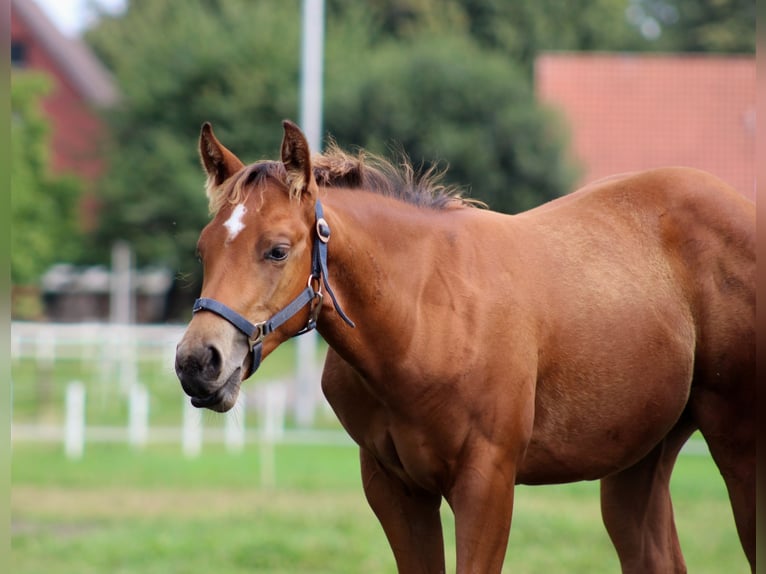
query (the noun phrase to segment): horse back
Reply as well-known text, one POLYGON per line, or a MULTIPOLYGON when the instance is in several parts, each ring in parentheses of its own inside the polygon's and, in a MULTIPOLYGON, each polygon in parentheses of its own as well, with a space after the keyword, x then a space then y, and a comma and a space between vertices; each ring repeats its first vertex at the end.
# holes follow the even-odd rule
POLYGON ((697 373, 722 369, 730 373, 733 361, 750 369, 754 363, 755 345, 755 298, 756 270, 755 205, 723 181, 705 172, 688 168, 662 168, 649 171, 615 176, 598 181, 560 200, 543 206, 539 215, 545 218, 548 212, 577 212, 573 219, 590 218, 597 234, 600 221, 608 220, 613 243, 627 250, 643 251, 648 263, 667 267, 679 298, 678 304, 687 308, 694 324, 697 373))
MULTIPOLYGON (((529 307, 538 309, 538 358, 534 430, 527 458, 524 481, 538 482, 559 478, 551 473, 552 460, 578 465, 586 445, 599 447, 606 457, 623 465, 663 436, 700 392, 712 391, 754 398, 755 378, 755 217, 753 204, 712 175, 686 168, 666 168, 608 178, 515 218, 521 228, 530 280, 526 288, 529 307), (603 428, 624 429, 616 432, 621 438, 603 442, 603 428), (569 434, 577 439, 565 445, 556 437, 569 434)), ((573 469, 572 478, 594 478, 608 468, 594 465, 592 469, 573 469)))

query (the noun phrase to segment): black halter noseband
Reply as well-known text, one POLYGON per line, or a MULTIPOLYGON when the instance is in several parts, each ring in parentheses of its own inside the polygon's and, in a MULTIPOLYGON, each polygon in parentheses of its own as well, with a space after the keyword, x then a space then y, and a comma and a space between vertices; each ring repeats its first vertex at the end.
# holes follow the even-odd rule
POLYGON ((337 312, 344 321, 353 328, 354 324, 342 310, 328 282, 327 261, 327 247, 330 237, 330 228, 323 216, 322 204, 317 200, 315 204, 316 224, 316 237, 313 243, 311 273, 308 279, 307 287, 285 307, 268 320, 253 324, 244 317, 224 304, 209 298, 199 298, 194 302, 193 313, 205 310, 215 313, 228 321, 247 337, 252 359, 251 374, 256 371, 261 361, 263 339, 295 315, 306 306, 310 304, 310 315, 306 326, 292 336, 298 336, 316 328, 316 324, 323 299, 322 284, 330 296, 337 312))

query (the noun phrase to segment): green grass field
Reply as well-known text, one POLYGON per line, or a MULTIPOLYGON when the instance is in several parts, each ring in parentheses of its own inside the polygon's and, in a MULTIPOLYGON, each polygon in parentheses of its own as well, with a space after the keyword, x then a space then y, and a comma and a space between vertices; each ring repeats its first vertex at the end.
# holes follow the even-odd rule
MULTIPOLYGON (((177 447, 153 447, 137 453, 122 445, 91 445, 82 461, 65 460, 60 447, 23 445, 14 447, 12 477, 12 571, 17 574, 159 573, 394 573, 396 567, 381 529, 367 505, 361 489, 356 448, 345 446, 279 446, 276 453, 277 487, 268 489, 259 485, 258 445, 249 445, 241 455, 226 454, 221 446, 208 446, 198 459, 185 459, 177 447)), ((581 573, 619 572, 618 563, 600 520, 597 483, 577 483, 567 486, 519 487, 505 571, 528 573, 581 573)), ((722 480, 709 457, 682 455, 674 473, 673 488, 678 527, 690 573, 733 574, 749 572, 736 535, 722 480)), ((449 572, 454 570, 454 525, 446 504, 443 513, 449 572)))
MULTIPOLYGON (((60 443, 45 445, 21 442, 13 445, 12 490, 12 571, 16 574, 204 574, 395 573, 395 563, 381 528, 366 503, 361 487, 357 450, 352 446, 315 446, 281 445, 276 448, 276 486, 268 488, 261 484, 260 445, 248 443, 241 454, 228 454, 221 443, 206 444, 199 458, 185 459, 178 444, 135 450, 123 444, 88 444, 80 461, 66 460, 60 443)), ((518 487, 505 571, 519 573, 618 573, 618 561, 600 519, 597 482, 557 486, 518 487)), ((733 574, 750 572, 739 545, 722 479, 708 456, 681 455, 672 483, 678 528, 690 573, 733 574)), ((60 359, 48 370, 29 358, 12 363, 15 424, 61 424, 64 388, 70 380, 83 380, 88 391, 87 420, 90 425, 126 425, 127 412, 126 394, 93 363, 76 359, 60 359)), ((138 365, 138 376, 151 395, 150 425, 180 425, 183 397, 170 365, 144 361, 138 365)), ((250 390, 265 380, 284 378, 296 361, 293 342, 283 345, 247 385, 250 390)), ((443 507, 448 571, 454 572, 454 524, 448 506, 443 507)), ((223 417, 206 412, 205 427, 221 426, 223 417)), ((336 421, 322 420, 324 427, 340 428, 336 421)), ((259 422, 248 415, 248 427, 259 422)))

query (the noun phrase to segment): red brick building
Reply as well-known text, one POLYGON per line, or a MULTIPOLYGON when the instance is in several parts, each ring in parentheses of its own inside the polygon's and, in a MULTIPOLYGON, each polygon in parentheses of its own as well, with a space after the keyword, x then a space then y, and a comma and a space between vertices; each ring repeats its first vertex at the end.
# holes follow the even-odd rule
POLYGON ((112 105, 118 100, 118 92, 110 75, 83 42, 78 39, 64 36, 32 0, 11 0, 11 61, 14 71, 27 69, 47 73, 53 80, 53 88, 42 104, 45 112, 52 124, 52 155, 53 169, 58 172, 74 172, 87 181, 93 181, 101 174, 103 167, 101 153, 104 129, 98 110, 112 105))
POLYGON ((580 184, 617 173, 667 165, 685 165, 709 171, 731 184, 744 195, 755 201, 756 68, 754 56, 675 55, 580 53, 548 53, 540 56, 536 63, 536 87, 538 98, 562 112, 571 131, 572 152, 584 171, 580 184))

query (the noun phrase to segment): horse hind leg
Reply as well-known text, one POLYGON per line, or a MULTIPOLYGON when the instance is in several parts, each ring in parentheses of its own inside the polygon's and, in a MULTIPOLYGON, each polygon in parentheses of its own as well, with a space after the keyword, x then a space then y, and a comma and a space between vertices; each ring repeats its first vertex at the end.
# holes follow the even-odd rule
MULTIPOLYGON (((746 392, 722 394, 714 391, 697 391, 692 394, 691 406, 696 421, 726 485, 740 541, 752 571, 755 572, 756 558, 756 428, 755 398, 746 392)), ((753 386, 742 389, 755 389, 753 386)))
POLYGON ((608 533, 617 552, 623 574, 672 573, 686 573, 686 567, 676 530, 670 494, 670 480, 672 471, 680 449, 694 430, 694 426, 689 420, 681 420, 671 431, 666 438, 641 460, 633 466, 601 480, 601 503, 602 517, 608 533))

